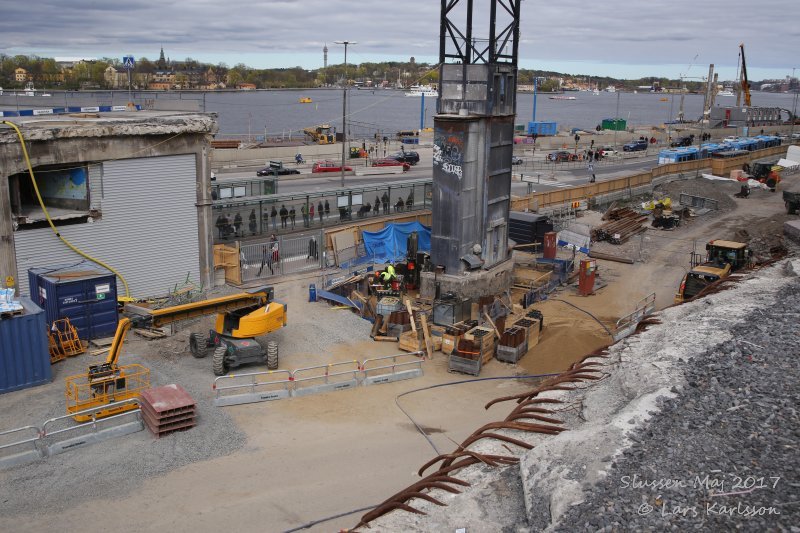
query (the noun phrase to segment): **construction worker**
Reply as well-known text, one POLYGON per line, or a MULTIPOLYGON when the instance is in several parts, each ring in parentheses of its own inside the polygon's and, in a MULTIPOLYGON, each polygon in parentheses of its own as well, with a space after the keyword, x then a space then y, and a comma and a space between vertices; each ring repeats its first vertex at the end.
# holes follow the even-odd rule
POLYGON ((385 289, 391 288, 391 282, 396 279, 396 275, 394 267, 392 265, 388 265, 385 270, 381 273, 380 277, 385 289))

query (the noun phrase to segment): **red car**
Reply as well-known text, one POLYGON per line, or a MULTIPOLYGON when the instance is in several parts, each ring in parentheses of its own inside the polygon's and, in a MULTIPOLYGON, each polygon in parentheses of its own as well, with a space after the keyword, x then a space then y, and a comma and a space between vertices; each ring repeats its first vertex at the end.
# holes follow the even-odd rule
MULTIPOLYGON (((328 160, 323 161, 319 161, 315 163, 312 168, 312 173, 331 172, 341 172, 342 168, 340 163, 328 160)), ((352 171, 352 167, 345 166, 344 171, 352 171)))
POLYGON ((374 167, 400 166, 402 165, 403 171, 408 171, 411 167, 410 163, 398 161, 398 160, 390 158, 386 158, 382 159, 377 159, 373 161, 371 166, 374 167))

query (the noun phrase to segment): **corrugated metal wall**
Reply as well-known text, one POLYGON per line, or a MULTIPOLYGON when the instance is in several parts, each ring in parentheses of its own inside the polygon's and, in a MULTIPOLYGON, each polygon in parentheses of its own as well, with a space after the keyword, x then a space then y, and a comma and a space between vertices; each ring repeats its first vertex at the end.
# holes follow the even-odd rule
MULTIPOLYGON (((199 256, 195 154, 110 161, 90 165, 91 206, 101 206, 102 217, 94 222, 57 227, 62 235, 79 248, 115 268, 125 276, 133 296, 140 297, 162 295, 189 276, 194 282, 199 282, 199 256)), ((67 247, 48 228, 18 231, 14 232, 20 293, 28 294, 27 270, 32 267, 43 267, 81 261, 81 257, 67 247)), ((118 282, 119 294, 124 296, 124 288, 118 282)))

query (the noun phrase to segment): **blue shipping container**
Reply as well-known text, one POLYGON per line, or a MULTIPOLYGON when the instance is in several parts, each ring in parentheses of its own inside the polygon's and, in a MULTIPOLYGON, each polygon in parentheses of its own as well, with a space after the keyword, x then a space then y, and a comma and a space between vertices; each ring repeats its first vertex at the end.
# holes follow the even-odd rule
POLYGON ((116 275, 88 260, 75 264, 43 268, 29 268, 29 281, 32 300, 44 308, 46 321, 49 325, 57 319, 68 318, 73 326, 77 328, 80 340, 88 340, 113 336, 116 330, 118 319, 116 275))
POLYGON ((0 320, 0 394, 47 383, 52 380, 47 338, 47 328, 44 311, 27 298, 23 297, 18 299, 25 309, 23 314, 0 320))
POLYGON ((528 127, 527 134, 531 135, 535 134, 539 136, 553 136, 557 134, 557 122, 533 121, 528 123, 528 127))

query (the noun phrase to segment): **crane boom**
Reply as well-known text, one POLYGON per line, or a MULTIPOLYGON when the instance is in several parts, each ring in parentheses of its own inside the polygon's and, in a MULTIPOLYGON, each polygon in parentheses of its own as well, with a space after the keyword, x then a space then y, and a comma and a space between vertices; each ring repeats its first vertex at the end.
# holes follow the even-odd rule
POLYGON ((751 97, 749 83, 747 75, 745 57, 744 44, 740 42, 741 64, 741 86, 744 93, 745 101, 745 106, 750 107, 751 105, 751 97))

